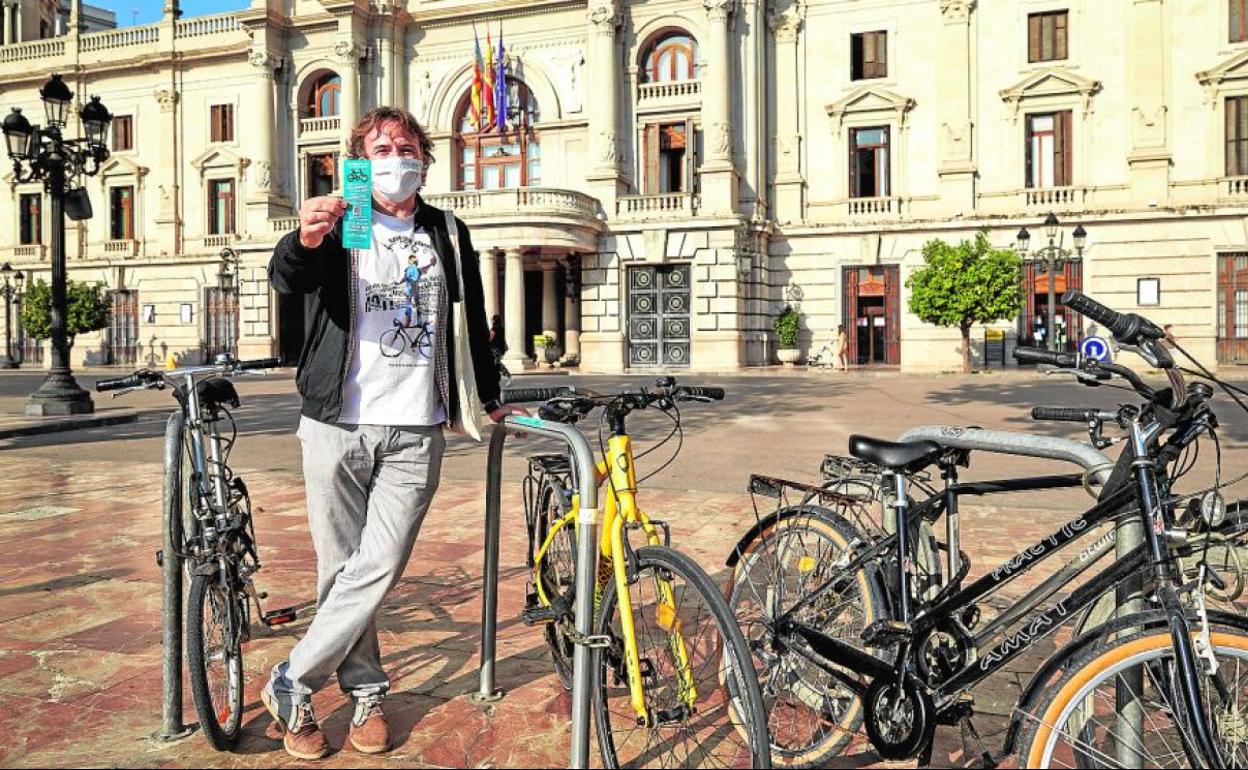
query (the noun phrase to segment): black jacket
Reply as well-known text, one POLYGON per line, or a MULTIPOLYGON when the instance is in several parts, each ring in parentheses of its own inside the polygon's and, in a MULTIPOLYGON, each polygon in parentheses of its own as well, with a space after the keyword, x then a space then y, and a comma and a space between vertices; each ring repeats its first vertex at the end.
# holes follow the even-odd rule
MULTIPOLYGON (((341 411, 343 383, 348 369, 348 337, 351 332, 351 301, 348 289, 351 278, 351 252, 342 246, 340 227, 329 234, 317 249, 307 249, 300 243, 297 230, 284 236, 277 244, 268 271, 271 285, 281 294, 312 294, 312 323, 298 362, 297 387, 303 399, 302 414, 322 422, 335 423, 341 411)), ((478 390, 484 404, 499 398, 499 374, 490 350, 479 261, 465 224, 456 218, 464 274, 463 279, 472 358, 478 390)), ((416 223, 428 232, 445 270, 450 301, 460 300, 453 250, 443 211, 421 201, 416 212, 416 223)), ((446 325, 450 394, 448 416, 458 412, 451 323, 446 325)))

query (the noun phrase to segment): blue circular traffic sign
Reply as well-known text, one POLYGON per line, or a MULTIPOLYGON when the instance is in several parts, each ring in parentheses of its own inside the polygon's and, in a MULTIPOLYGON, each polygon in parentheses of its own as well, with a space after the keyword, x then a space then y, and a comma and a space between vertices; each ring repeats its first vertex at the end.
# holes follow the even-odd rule
POLYGON ((1083 357, 1103 362, 1111 359, 1111 353, 1110 348, 1105 339, 1097 336, 1089 336, 1080 341, 1079 352, 1083 357))

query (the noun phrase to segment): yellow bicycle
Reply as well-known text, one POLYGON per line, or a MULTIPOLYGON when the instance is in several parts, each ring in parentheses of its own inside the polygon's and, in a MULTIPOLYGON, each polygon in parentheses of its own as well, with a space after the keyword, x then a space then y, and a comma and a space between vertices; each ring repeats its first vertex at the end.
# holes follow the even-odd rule
POLYGON ((771 767, 767 719, 749 648, 720 590, 691 558, 671 548, 668 523, 650 517, 638 507, 636 460, 682 433, 678 402, 722 400, 723 389, 676 386, 674 378, 663 377, 654 388, 608 395, 562 388, 506 391, 506 402, 545 401, 538 413, 542 419, 574 424, 600 408, 599 442, 603 455, 596 468, 596 483, 606 488, 598 573, 595 585, 593 633, 586 638, 576 632, 573 620, 578 498, 574 466, 564 454, 530 456, 524 494, 529 543, 528 564, 533 573, 524 622, 544 627, 554 663, 566 687, 570 688, 574 645, 586 644, 595 650, 592 678, 595 726, 605 767, 771 767), (625 421, 634 411, 654 409, 671 419, 672 430, 659 445, 636 457, 625 421), (639 530, 644 544, 634 549, 629 534, 639 530))

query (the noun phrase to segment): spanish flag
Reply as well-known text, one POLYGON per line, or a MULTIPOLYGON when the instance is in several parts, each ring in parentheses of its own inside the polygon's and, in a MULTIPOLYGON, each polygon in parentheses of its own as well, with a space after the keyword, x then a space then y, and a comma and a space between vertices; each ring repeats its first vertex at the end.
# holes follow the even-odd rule
POLYGON ((478 38, 474 23, 473 27, 474 37, 474 49, 473 76, 470 99, 473 124, 477 131, 481 131, 482 123, 482 93, 483 87, 482 70, 484 66, 478 38))
POLYGON ((484 124, 491 127, 496 120, 494 85, 496 73, 495 68, 494 52, 490 32, 487 24, 487 39, 486 58, 482 76, 482 98, 484 109, 484 124))

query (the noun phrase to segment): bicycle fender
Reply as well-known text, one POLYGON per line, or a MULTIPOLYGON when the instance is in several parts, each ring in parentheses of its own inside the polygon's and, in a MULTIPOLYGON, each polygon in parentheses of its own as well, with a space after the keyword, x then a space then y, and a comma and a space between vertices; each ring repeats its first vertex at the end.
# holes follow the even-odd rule
MULTIPOLYGON (((1123 629, 1134 628, 1145 630, 1169 627, 1168 617, 1164 609, 1154 609, 1108 621, 1074 639, 1044 663, 1032 677, 1019 700, 1007 730, 1002 756, 1008 756, 1014 753, 1023 716, 1061 667, 1092 645, 1123 629)), ((1248 617, 1210 609, 1208 616, 1211 624, 1226 626, 1248 633, 1248 617)), ((1194 609, 1186 613, 1190 620, 1198 620, 1194 609)))
POLYGON ((865 543, 866 541, 860 534, 855 526, 842 516, 831 509, 815 505, 786 506, 759 518, 756 522, 742 537, 730 553, 726 561, 726 566, 734 567, 739 563, 741 556, 752 542, 760 536, 763 530, 781 520, 800 515, 811 515, 824 520, 841 529, 843 534, 851 534, 865 543))

